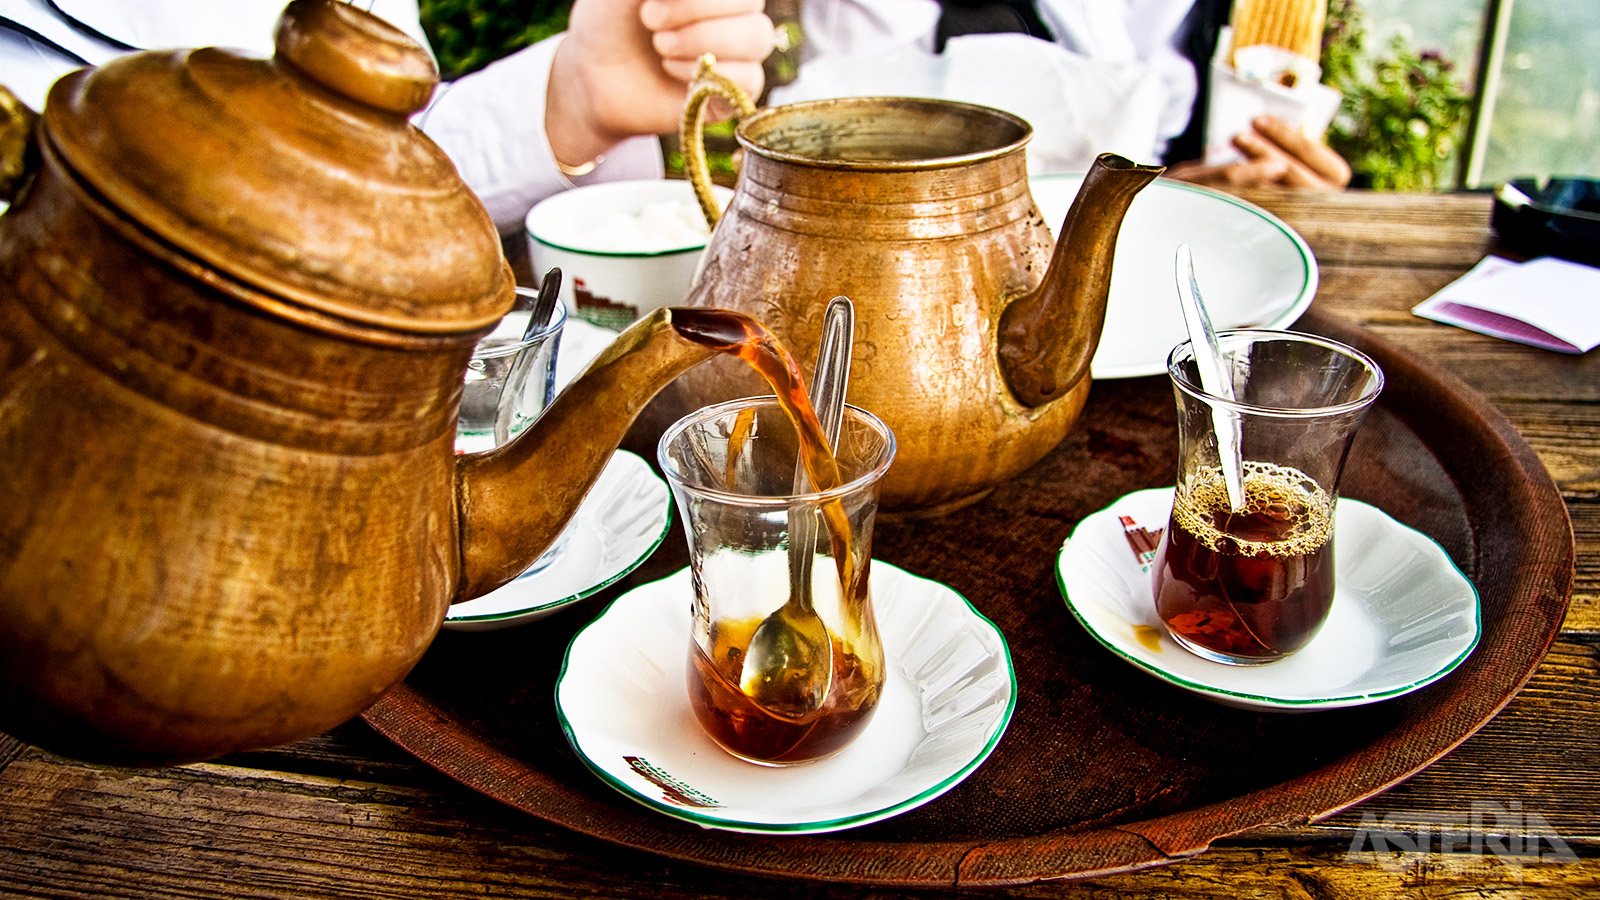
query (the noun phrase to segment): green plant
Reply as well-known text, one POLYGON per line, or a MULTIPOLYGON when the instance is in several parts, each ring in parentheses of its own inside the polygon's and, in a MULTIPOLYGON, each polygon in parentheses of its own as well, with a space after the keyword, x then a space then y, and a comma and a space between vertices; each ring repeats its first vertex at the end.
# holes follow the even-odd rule
POLYGON ((1453 63, 1438 51, 1415 51, 1402 34, 1392 38, 1385 58, 1370 59, 1365 51, 1366 36, 1364 12, 1357 0, 1330 0, 1321 62, 1326 83, 1340 91, 1343 99, 1328 134, 1329 145, 1346 157, 1359 183, 1381 190, 1430 190, 1440 186, 1442 170, 1457 148, 1472 99, 1455 78, 1453 63))
POLYGON ((432 45, 444 78, 451 79, 480 68, 517 50, 560 32, 566 28, 572 0, 420 0, 421 21, 432 45))

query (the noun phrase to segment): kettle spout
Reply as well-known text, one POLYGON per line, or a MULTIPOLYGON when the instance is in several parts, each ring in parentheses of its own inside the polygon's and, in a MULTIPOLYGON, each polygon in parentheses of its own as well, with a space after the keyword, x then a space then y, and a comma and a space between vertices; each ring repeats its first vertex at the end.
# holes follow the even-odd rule
POLYGON ((622 332, 579 378, 567 387, 527 430, 508 443, 487 453, 458 455, 455 476, 461 570, 454 601, 470 599, 509 582, 528 567, 559 535, 640 412, 655 394, 684 371, 718 353, 715 349, 686 339, 673 326, 673 309, 659 309, 622 332))
POLYGON ((1136 194, 1165 170, 1162 166, 1138 164, 1110 153, 1100 155, 1089 170, 1059 232, 1048 270, 1034 292, 1011 303, 1001 315, 999 341, 1000 365, 1012 393, 1027 406, 1038 407, 1064 395, 1086 377, 1103 329, 1116 240, 1126 213, 1136 194))

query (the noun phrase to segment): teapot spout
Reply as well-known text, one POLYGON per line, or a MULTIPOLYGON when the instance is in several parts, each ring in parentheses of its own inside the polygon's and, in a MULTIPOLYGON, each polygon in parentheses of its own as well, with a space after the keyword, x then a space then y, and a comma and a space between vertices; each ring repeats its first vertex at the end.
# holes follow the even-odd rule
POLYGON ((1014 395, 1027 406, 1040 407, 1070 392, 1087 374, 1103 329, 1116 241, 1126 212, 1137 194, 1165 170, 1162 166, 1138 164, 1110 153, 1100 155, 1089 170, 1059 232, 1048 270, 1034 292, 1011 303, 1001 315, 999 349, 1001 369, 1014 395))
POLYGON ((716 349, 686 339, 673 327, 673 309, 660 309, 630 326, 545 410, 534 424, 507 444, 486 453, 457 456, 455 478, 461 566, 455 601, 470 599, 509 582, 528 567, 559 535, 642 409, 666 385, 683 372, 716 354, 716 349))

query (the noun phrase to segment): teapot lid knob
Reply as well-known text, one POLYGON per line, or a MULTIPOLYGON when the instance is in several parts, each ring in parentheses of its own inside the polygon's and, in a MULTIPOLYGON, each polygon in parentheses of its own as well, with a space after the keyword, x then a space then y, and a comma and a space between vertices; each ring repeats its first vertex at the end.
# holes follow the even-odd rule
POLYGON ((275 35, 276 58, 290 64, 315 81, 363 105, 407 117, 427 107, 440 75, 430 55, 401 30, 378 18, 357 13, 347 3, 318 0, 292 0, 280 16, 275 35))

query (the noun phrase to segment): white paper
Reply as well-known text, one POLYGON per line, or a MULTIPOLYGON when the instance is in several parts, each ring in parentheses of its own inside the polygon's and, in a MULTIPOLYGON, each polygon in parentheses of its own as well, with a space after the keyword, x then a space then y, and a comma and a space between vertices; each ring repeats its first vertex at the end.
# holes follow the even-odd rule
POLYGON ((1225 30, 1218 40, 1218 49, 1213 59, 1203 157, 1206 165, 1225 165, 1245 160, 1243 154, 1231 144, 1234 136, 1251 130, 1253 119, 1266 114, 1277 118, 1315 140, 1321 141, 1342 99, 1338 91, 1320 83, 1320 68, 1314 62, 1277 47, 1261 45, 1239 49, 1234 55, 1238 68, 1228 62, 1228 49, 1232 44, 1231 31, 1225 30), (1294 87, 1286 87, 1279 79, 1287 72, 1294 72, 1294 87))
POLYGON ((1600 345, 1600 269, 1548 256, 1521 263, 1491 256, 1412 310, 1413 314, 1481 333, 1565 353, 1582 354, 1600 345))

